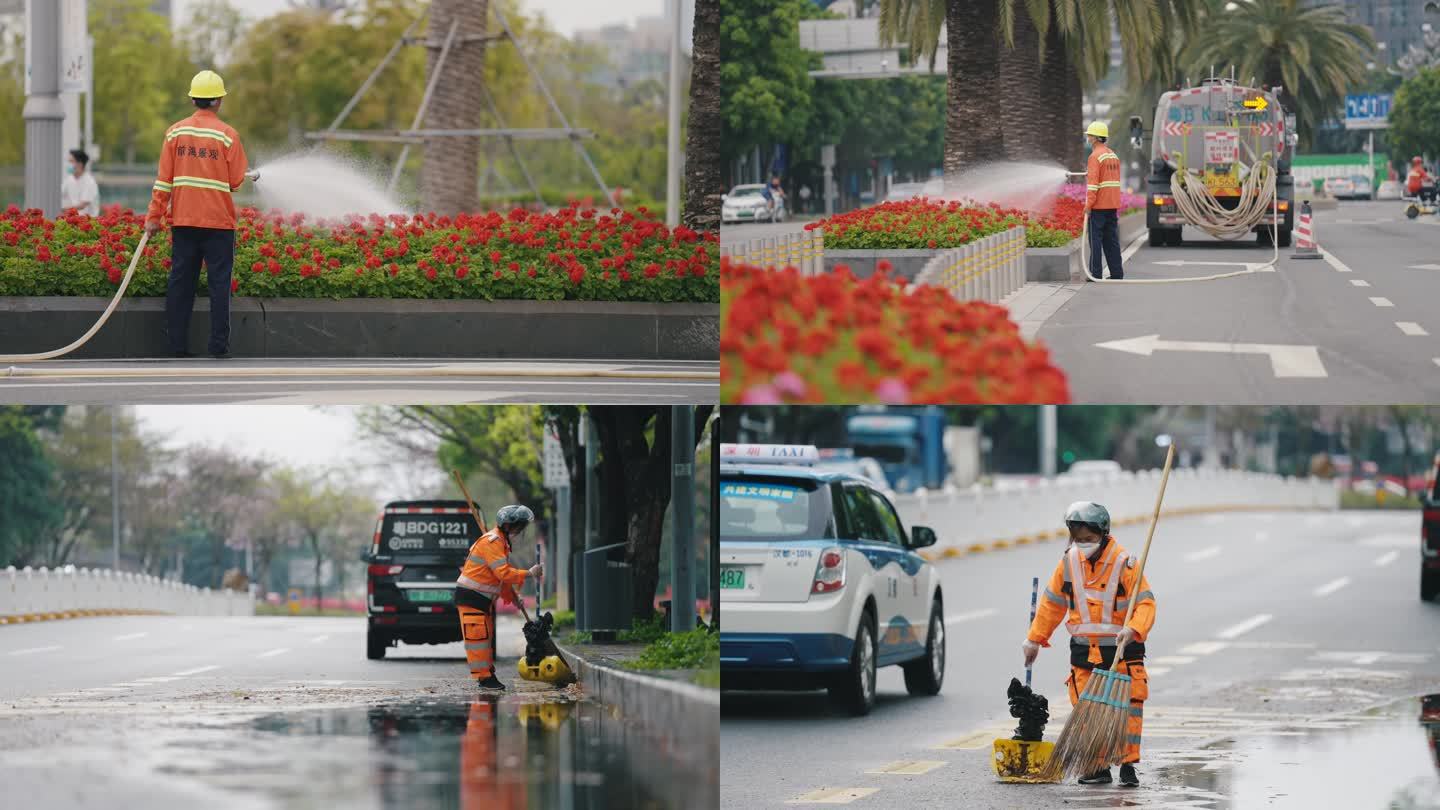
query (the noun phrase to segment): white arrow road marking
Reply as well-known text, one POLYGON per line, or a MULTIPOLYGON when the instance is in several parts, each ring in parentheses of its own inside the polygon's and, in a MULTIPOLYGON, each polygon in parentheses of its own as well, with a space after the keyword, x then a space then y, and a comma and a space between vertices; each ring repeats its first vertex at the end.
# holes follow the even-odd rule
POLYGON ((1188 644, 1180 649, 1180 653, 1191 656, 1200 656, 1212 654, 1226 648, 1230 645, 1226 642, 1204 641, 1188 644))
POLYGON ((1414 322, 1396 322, 1397 327, 1405 334, 1411 336, 1428 336, 1429 333, 1421 326, 1414 322))
POLYGON ((1313 592, 1315 596, 1320 597, 1327 596, 1339 590, 1349 584, 1351 580, 1349 577, 1339 577, 1316 588, 1313 592))
POLYGON ((945 617, 946 624, 958 623, 981 618, 997 614, 999 609, 993 608, 987 608, 952 615, 945 617))
POLYGON ((1259 614, 1217 633, 1217 637, 1227 640, 1232 640, 1253 630, 1271 621, 1274 617, 1269 614, 1259 614))
POLYGON ((1440 270, 1440 265, 1434 264, 1423 264, 1419 265, 1407 266, 1411 269, 1434 270, 1440 270))
POLYGON ((1364 280, 1358 279, 1353 279, 1349 281, 1353 286, 1362 288, 1371 286, 1369 282, 1364 280))
POLYGON ((184 677, 198 674, 220 668, 219 665, 209 665, 187 670, 173 673, 174 676, 184 677))
POLYGON ((1281 378, 1326 378, 1328 374, 1315 346, 1244 343, 1229 343, 1194 341, 1178 341, 1162 340, 1156 333, 1135 338, 1096 343, 1097 347, 1146 356, 1160 350, 1234 354, 1263 354, 1269 356, 1275 376, 1281 378))
POLYGON ((24 655, 55 651, 63 648, 60 646, 45 646, 41 647, 28 648, 10 651, 8 655, 24 655))
POLYGON ((288 652, 290 648, 276 648, 260 654, 256 658, 266 658, 276 656, 288 652))
POLYGON ((1384 308, 1388 307, 1392 307, 1395 305, 1388 298, 1382 297, 1370 297, 1369 299, 1371 303, 1378 307, 1384 308))
POLYGON ((1323 259, 1334 268, 1337 272, 1348 273, 1353 272, 1350 268, 1332 254, 1320 247, 1320 253, 1323 259))
POLYGON ((1183 558, 1188 562, 1196 562, 1216 556, 1221 553, 1221 546, 1214 545, 1203 549, 1186 553, 1183 558))
POLYGON ((1378 567, 1382 567, 1387 565, 1394 561, 1398 556, 1398 551, 1391 551, 1381 555, 1375 560, 1373 564, 1378 567))
POLYGON ((122 641, 131 640, 148 636, 148 632, 139 632, 117 636, 112 639, 115 641, 122 641))

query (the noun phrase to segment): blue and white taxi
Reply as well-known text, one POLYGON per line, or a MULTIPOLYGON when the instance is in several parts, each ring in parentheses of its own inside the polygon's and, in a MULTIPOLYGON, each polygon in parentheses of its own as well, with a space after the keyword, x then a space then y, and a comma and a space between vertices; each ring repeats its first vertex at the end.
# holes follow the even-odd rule
POLYGON ((890 500, 871 481, 854 473, 817 470, 818 449, 808 445, 723 444, 721 449, 720 494, 721 669, 724 689, 828 689, 833 702, 855 715, 868 714, 875 702, 877 666, 902 665, 907 689, 912 695, 935 695, 941 690, 945 664, 945 639, 940 578, 917 551, 937 542, 933 530, 916 525, 907 534, 890 500))

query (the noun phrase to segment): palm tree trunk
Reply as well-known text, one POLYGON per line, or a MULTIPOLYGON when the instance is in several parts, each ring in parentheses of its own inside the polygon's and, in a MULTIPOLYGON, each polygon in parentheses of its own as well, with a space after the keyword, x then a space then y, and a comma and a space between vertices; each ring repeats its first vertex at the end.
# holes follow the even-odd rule
POLYGON ((996 0, 948 0, 946 11, 947 48, 947 109, 945 142, 943 163, 948 191, 953 175, 970 166, 1003 159, 1004 155, 1001 122, 995 111, 1000 89, 998 65, 998 13, 996 0))
POLYGON ((1065 62, 1065 70, 1063 83, 1064 97, 1060 108, 1064 116, 1061 122, 1061 127, 1056 135, 1063 147, 1062 161, 1073 170, 1083 169, 1087 161, 1087 152, 1085 142, 1081 135, 1085 126, 1083 119, 1083 91, 1079 72, 1075 65, 1067 58, 1065 62))
POLYGON ((997 98, 1001 103, 997 105, 1003 128, 1005 157, 1010 160, 1041 160, 1049 157, 1051 136, 1045 124, 1046 113, 1054 107, 1054 90, 1046 88, 1042 81, 1042 71, 1039 67, 1041 48, 1039 33, 1024 4, 1015 3, 1014 40, 1012 44, 1000 43, 999 64, 1001 93, 997 98))
POLYGON ((724 192, 720 163, 722 123, 720 113, 719 47, 720 9, 719 0, 695 0, 693 50, 685 168, 686 188, 681 222, 695 231, 716 231, 720 225, 720 198, 724 192))
MULTIPOLYGON (((437 129, 475 129, 480 127, 483 102, 481 84, 484 80, 485 40, 488 0, 435 0, 431 5, 428 38, 427 77, 434 74, 442 45, 454 20, 459 19, 454 40, 420 127, 437 129)), ((470 137, 426 138, 420 178, 420 209, 446 215, 475 210, 478 206, 478 171, 480 156, 479 139, 470 137)))
POLYGON ((1039 71, 1040 86, 1047 95, 1041 113, 1041 124, 1047 138, 1046 157, 1072 170, 1083 168, 1084 159, 1079 148, 1081 142, 1081 99, 1079 95, 1079 77, 1064 37, 1053 23, 1045 38, 1043 58, 1039 71))

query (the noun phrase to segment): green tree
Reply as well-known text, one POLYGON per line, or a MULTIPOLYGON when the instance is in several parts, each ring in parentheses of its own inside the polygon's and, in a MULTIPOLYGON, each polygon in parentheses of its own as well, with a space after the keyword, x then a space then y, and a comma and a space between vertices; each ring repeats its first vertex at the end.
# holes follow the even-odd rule
POLYGON ((179 43, 192 63, 200 67, 219 70, 227 64, 230 50, 241 37, 247 26, 246 18, 229 0, 201 0, 190 5, 190 14, 185 24, 178 32, 179 43))
POLYGON ((186 113, 188 81, 195 70, 181 48, 175 44, 166 18, 151 11, 149 0, 95 0, 90 3, 88 25, 95 38, 94 92, 95 136, 112 158, 123 155, 124 163, 157 160, 164 129, 186 113))
POLYGON ((1186 62, 1197 70, 1213 65, 1231 65, 1241 77, 1253 77, 1262 85, 1284 87, 1279 99, 1284 107, 1296 114, 1302 147, 1308 146, 1319 126, 1343 101, 1348 88, 1364 81, 1367 62, 1372 61, 1375 43, 1369 28, 1349 21, 1342 5, 1312 6, 1299 0, 1257 0, 1232 4, 1226 0, 1207 0, 1203 16, 1186 53, 1186 62))
POLYGON ((720 51, 724 56, 720 67, 721 115, 723 123, 722 158, 727 161, 774 143, 796 143, 806 139, 812 114, 813 81, 807 72, 818 65, 818 57, 800 49, 798 30, 800 20, 822 16, 822 12, 809 0, 721 0, 720 51))
POLYGON ((0 513, 6 517, 0 524, 0 567, 11 565, 22 567, 30 563, 37 554, 37 540, 50 536, 61 518, 60 506, 52 499, 51 483, 55 473, 54 465, 48 457, 36 423, 39 409, 28 406, 0 405, 0 513))
POLYGON ((1440 155, 1440 69, 1428 68, 1419 71, 1414 77, 1404 81, 1395 93, 1389 120, 1390 126, 1389 136, 1395 152, 1401 155, 1440 155))
POLYGON ((373 516, 376 507, 370 499, 358 493, 351 484, 339 479, 331 471, 309 471, 297 473, 282 469, 277 475, 276 515, 312 553, 314 563, 317 612, 322 610, 324 583, 322 576, 323 563, 330 559, 337 577, 337 591, 343 594, 346 568, 367 536, 363 527, 373 516))

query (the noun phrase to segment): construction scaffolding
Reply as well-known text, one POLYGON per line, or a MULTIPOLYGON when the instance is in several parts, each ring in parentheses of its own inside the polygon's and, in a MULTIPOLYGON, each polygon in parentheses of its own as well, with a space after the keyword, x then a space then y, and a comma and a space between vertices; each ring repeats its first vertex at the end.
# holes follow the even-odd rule
MULTIPOLYGON (((540 190, 515 144, 516 140, 569 140, 612 208, 618 206, 612 190, 607 186, 582 141, 595 137, 592 131, 572 126, 511 28, 500 4, 490 3, 489 8, 501 26, 503 32, 481 36, 456 37, 459 19, 453 20, 442 43, 411 35, 425 14, 412 22, 350 99, 328 128, 322 131, 305 133, 305 137, 318 141, 395 142, 404 144, 392 171, 386 190, 393 192, 409 156, 411 146, 430 138, 447 137, 502 139, 537 202, 544 205, 540 190), (421 126, 446 59, 455 43, 472 41, 511 42, 525 69, 541 92, 550 111, 560 123, 559 127, 513 128, 508 126, 483 79, 478 77, 485 103, 496 126, 492 128, 468 129, 425 129, 421 126), (405 130, 346 130, 339 127, 403 47, 418 44, 440 50, 411 125, 405 130)), ((487 147, 485 171, 478 180, 481 192, 491 176, 504 178, 497 169, 494 153, 487 147)))

